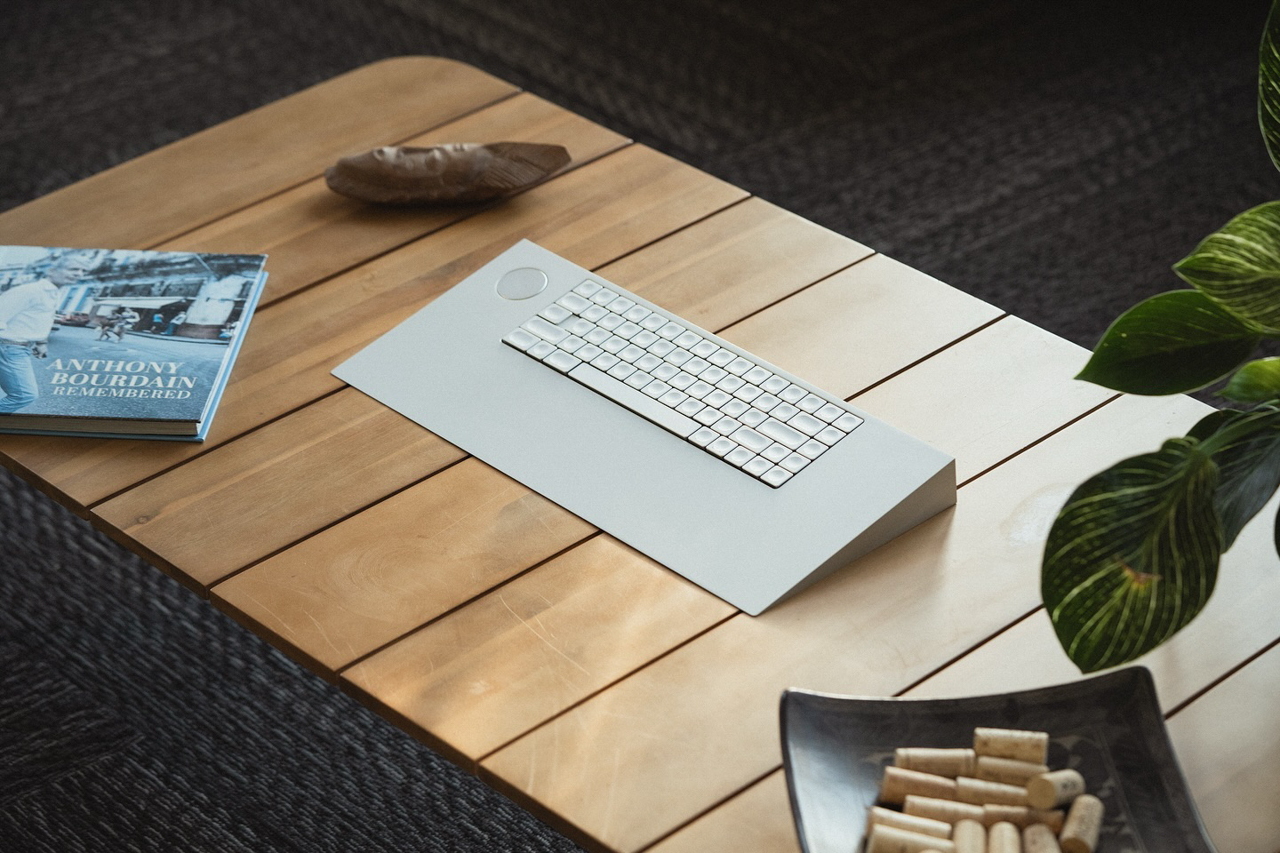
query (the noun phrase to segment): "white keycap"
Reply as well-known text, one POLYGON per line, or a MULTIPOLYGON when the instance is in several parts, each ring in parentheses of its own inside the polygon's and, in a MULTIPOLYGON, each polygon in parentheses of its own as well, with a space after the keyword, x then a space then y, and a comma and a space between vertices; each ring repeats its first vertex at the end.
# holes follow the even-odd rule
POLYGON ((614 355, 606 352, 601 354, 591 361, 591 365, 602 371, 607 371, 619 364, 620 360, 614 355))
POLYGON ((572 334, 580 336, 584 336, 597 327, 590 322, 580 317, 574 317, 570 323, 561 326, 572 334))
POLYGON ((669 341, 672 341, 686 330, 684 327, 674 322, 670 322, 655 331, 661 337, 669 341))
POLYGON ((724 435, 729 435, 741 428, 737 421, 730 417, 725 416, 712 425, 712 428, 724 435))
POLYGON ((649 309, 639 305, 635 305, 624 312, 624 318, 630 321, 638 323, 644 319, 652 313, 649 309))
POLYGON ((648 374, 638 370, 628 376, 625 381, 627 385, 638 390, 642 389, 654 381, 652 377, 648 374))
POLYGON ((543 361, 546 364, 563 373, 567 372, 583 362, 574 356, 562 350, 556 350, 547 356, 543 361))
POLYGON ((795 415, 799 410, 793 406, 787 403, 781 403, 772 410, 769 414, 777 420, 785 422, 795 415))
POLYGON ((833 426, 847 433, 850 432, 862 423, 862 419, 852 414, 846 413, 836 420, 833 424, 833 426))
POLYGON ((808 436, 787 425, 772 418, 769 418, 757 427, 758 431, 793 450, 799 447, 808 440, 808 436))
POLYGON ((843 409, 831 403, 827 403, 815 412, 813 414, 820 419, 828 423, 833 422, 845 413, 843 409))
POLYGON ((709 340, 704 339, 701 343, 696 344, 692 349, 695 355, 701 358, 706 358, 720 349, 719 345, 709 340))
POLYGON ((788 403, 793 404, 807 396, 808 392, 799 386, 792 384, 779 392, 775 392, 781 399, 788 403))
POLYGON ((620 296, 607 305, 610 311, 620 314, 624 314, 637 304, 628 297, 620 296))
POLYGON ((699 375, 699 378, 711 384, 716 384, 728 375, 722 368, 715 366, 710 366, 699 375))
POLYGON ((700 423, 709 426, 724 418, 721 412, 713 407, 707 407, 695 414, 694 419, 700 423))
POLYGON ((745 384, 734 392, 734 396, 749 403, 753 401, 763 393, 759 387, 749 384, 745 384))
POLYGON ((555 350, 554 345, 544 340, 540 340, 527 350, 527 354, 536 359, 541 360, 555 350))
POLYGON ((724 367, 728 372, 736 376, 741 376, 755 366, 752 362, 741 357, 737 357, 724 367))
POLYGON ((726 461, 738 467, 742 467, 753 458, 756 458, 754 454, 742 447, 737 447, 731 451, 724 457, 726 461))
POLYGON ((673 377, 679 372, 679 368, 669 364, 663 363, 656 367, 652 372, 655 377, 665 381, 673 377))
POLYGON ((701 427, 687 439, 700 447, 705 447, 712 442, 722 438, 719 434, 709 428, 701 427))
POLYGON ((752 451, 756 453, 762 452, 769 447, 772 443, 770 439, 755 430, 748 427, 741 427, 730 435, 735 441, 752 451))
POLYGON ((676 348, 670 341, 659 339, 647 347, 648 351, 660 357, 664 357, 676 348))
POLYGON ((782 468, 775 466, 761 476, 761 479, 768 484, 775 487, 780 486, 792 477, 791 473, 782 468))
POLYGON ((602 317, 596 321, 597 325, 602 328, 613 331, 622 326, 625 322, 619 314, 607 313, 602 317))
POLYGON ((833 427, 827 426, 814 437, 828 446, 832 446, 842 439, 845 433, 833 427))
POLYGON ((750 408, 747 412, 743 413, 738 419, 747 426, 754 427, 763 422, 768 417, 765 413, 755 408, 750 408))
POLYGON ((541 339, 523 328, 518 328, 504 336, 503 341, 508 344, 521 351, 526 351, 541 339))
POLYGON ((728 439, 722 436, 709 444, 706 449, 710 452, 717 456, 723 457, 733 450, 737 448, 737 445, 728 439))
POLYGON ((584 340, 576 336, 570 335, 558 344, 557 347, 565 352, 574 353, 586 344, 584 340))
POLYGON ((572 292, 564 294, 556 303, 571 312, 577 314, 591 305, 590 301, 575 293, 572 292))
POLYGON ((697 430, 696 422, 655 401, 588 365, 581 365, 569 373, 570 377, 618 403, 655 424, 683 438, 687 438, 697 430))
POLYGON ((657 399, 661 397, 666 393, 672 389, 664 382, 656 379, 642 388, 642 393, 652 398, 657 399))
POLYGON ((689 399, 687 395, 677 389, 671 388, 659 398, 659 401, 674 408, 678 407, 684 400, 689 399))
POLYGON ((749 408, 746 404, 739 400, 731 399, 718 408, 725 414, 731 417, 738 418, 749 408))
POLYGON ((708 405, 718 407, 729 400, 730 396, 726 393, 720 390, 716 390, 702 398, 708 405))
POLYGON ((682 365, 684 370, 692 375, 697 376, 711 366, 708 362, 696 356, 682 365))
POLYGON ((601 348, 610 353, 617 354, 627 347, 628 343, 624 340, 615 336, 611 336, 600 344, 601 348))
POLYGON ((637 368, 650 372, 656 367, 662 363, 661 359, 645 351, 641 356, 633 360, 637 368))
POLYGON ((780 402, 779 398, 767 393, 763 393, 753 401, 753 406, 767 413, 777 406, 780 402))
MULTIPOLYGON (((607 373, 617 379, 623 381, 636 372, 636 368, 632 365, 618 360, 612 367, 608 368, 607 373)), ((597 366, 593 361, 593 366, 597 366)))
POLYGON ((694 377, 685 372, 681 371, 667 381, 675 388, 684 391, 687 389, 696 381, 694 377))
POLYGON ((746 384, 740 377, 733 375, 727 375, 716 383, 716 387, 731 394, 746 384))
POLYGON ((631 340, 642 330, 638 325, 628 321, 624 321, 621 325, 614 330, 615 334, 626 339, 631 340))
POLYGON ((668 322, 666 318, 656 313, 652 313, 642 319, 639 324, 646 330, 653 332, 664 326, 668 322))
POLYGON ((687 397, 677 408, 677 411, 688 416, 692 417, 705 408, 705 406, 701 401, 691 397, 687 397))
POLYGON ((773 375, 770 372, 759 366, 755 366, 744 374, 743 377, 749 383, 760 386, 773 375))
POLYGON ((539 317, 534 316, 521 325, 525 330, 541 338, 554 344, 568 337, 568 332, 554 325, 539 317))
POLYGON ((647 348, 655 342, 660 339, 650 331, 642 331, 630 340, 638 346, 647 348))
POLYGON ((782 444, 774 443, 764 450, 761 455, 774 462, 778 462, 790 455, 791 450, 782 444))
POLYGON ((589 297, 592 301, 598 305, 606 305, 618 297, 617 293, 607 288, 602 287, 589 297))
POLYGON ((593 344, 587 343, 579 351, 574 354, 584 361, 588 362, 592 361, 604 351, 601 348, 593 344))
POLYGON ((824 453, 828 449, 827 445, 812 439, 799 448, 797 452, 810 459, 816 459, 824 453))
POLYGON ((645 350, 629 344, 617 353, 619 358, 630 363, 634 363, 640 358, 646 354, 645 350))
POLYGON ((736 354, 728 350, 722 348, 707 356, 702 356, 710 362, 718 367, 723 367, 737 358, 736 354))
POLYGON ((609 331, 598 328, 594 328, 583 336, 587 341, 598 346, 613 336, 609 331))
POLYGON ((803 411, 812 414, 827 403, 823 399, 813 394, 809 394, 794 404, 803 411))
POLYGON ((608 310, 598 305, 593 305, 588 308, 583 310, 580 315, 582 318, 594 323, 608 314, 608 310))
POLYGON ((572 312, 556 304, 552 304, 544 307, 537 314, 552 323, 558 323, 572 316, 572 312))
POLYGON ((714 390, 713 386, 700 380, 698 380, 686 390, 693 398, 702 399, 714 390))
POLYGON ((771 394, 776 395, 791 384, 789 381, 779 376, 775 375, 760 384, 765 391, 771 394))
POLYGON ((810 415, 802 412, 795 415, 786 424, 806 434, 806 436, 815 436, 827 425, 810 415))
POLYGON ((590 297, 601 289, 601 285, 591 280, 586 280, 574 288, 573 292, 583 297, 590 297))
POLYGON ((699 335, 691 331, 686 330, 673 341, 677 346, 687 349, 690 349, 699 343, 704 339, 699 335))
POLYGON ((757 456, 743 466, 743 470, 755 477, 758 477, 773 467, 773 463, 763 457, 757 456))
POLYGON ((693 358, 692 354, 688 351, 677 347, 665 356, 664 360, 676 366, 681 366, 693 358))
POLYGON ((799 471, 809 464, 809 459, 797 453, 793 453, 783 460, 780 464, 780 466, 794 473, 799 471))

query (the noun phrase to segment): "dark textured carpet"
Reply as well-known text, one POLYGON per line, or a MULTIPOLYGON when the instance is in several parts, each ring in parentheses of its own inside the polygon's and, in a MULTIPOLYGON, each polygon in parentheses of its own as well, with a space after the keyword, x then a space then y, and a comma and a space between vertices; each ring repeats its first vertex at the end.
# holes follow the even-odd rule
MULTIPOLYGON (((0 9, 0 208, 10 207, 370 60, 401 54, 441 54, 463 59, 889 254, 1077 342, 1090 346, 1116 313, 1146 295, 1178 285, 1167 267, 1231 216, 1278 193, 1254 120, 1256 46, 1266 3, 1159 2, 1044 4, 958 0, 779 2, 520 0, 499 4, 467 0, 271 0, 9 0, 0 9)), ((0 843, 5 851, 147 851, 566 850, 572 845, 270 650, 190 595, 6 475, 0 483, 0 843)))

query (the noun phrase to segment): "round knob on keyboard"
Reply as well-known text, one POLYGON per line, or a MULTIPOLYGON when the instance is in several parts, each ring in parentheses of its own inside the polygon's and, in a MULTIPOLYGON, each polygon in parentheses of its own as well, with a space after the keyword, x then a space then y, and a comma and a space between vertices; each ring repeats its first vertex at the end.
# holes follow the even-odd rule
POLYGON ((499 280, 496 286, 497 293, 504 298, 510 300, 521 300, 530 298, 542 292, 548 284, 548 277, 543 271, 533 268, 518 268, 507 272, 499 280))

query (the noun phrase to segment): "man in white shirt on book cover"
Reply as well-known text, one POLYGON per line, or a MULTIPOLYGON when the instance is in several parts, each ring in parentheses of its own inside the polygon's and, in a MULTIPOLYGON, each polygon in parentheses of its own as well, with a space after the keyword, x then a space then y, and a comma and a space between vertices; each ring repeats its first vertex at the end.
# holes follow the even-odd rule
POLYGON ((39 397, 39 387, 35 376, 33 359, 47 357, 47 342, 54 323, 59 288, 77 283, 96 265, 92 254, 72 252, 58 258, 47 270, 43 278, 0 292, 0 389, 5 393, 0 399, 0 414, 12 413, 29 405, 39 397))

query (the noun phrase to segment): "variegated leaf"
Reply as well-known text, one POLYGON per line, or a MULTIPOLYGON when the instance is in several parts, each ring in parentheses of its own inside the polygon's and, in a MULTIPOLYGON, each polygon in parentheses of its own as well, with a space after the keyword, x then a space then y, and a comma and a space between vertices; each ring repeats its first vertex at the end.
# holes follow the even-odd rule
POLYGON ((1219 392, 1221 396, 1237 402, 1248 403, 1258 403, 1280 398, 1280 357, 1270 357, 1252 361, 1241 367, 1232 377, 1226 386, 1219 392))
POLYGON ((1267 19, 1259 52, 1259 90, 1258 103, 1259 123, 1267 150, 1274 165, 1280 169, 1280 0, 1274 3, 1267 19))
POLYGON ((1089 479, 1073 493, 1050 530, 1042 570, 1042 597, 1067 656, 1086 673, 1131 661, 1168 639, 1190 621, 1205 605, 1215 585, 1223 532, 1213 503, 1219 469, 1194 439, 1171 439, 1157 452, 1128 459, 1089 479))
POLYGON ((1201 449, 1209 453, 1219 469, 1218 484, 1213 497, 1223 532, 1223 550, 1229 549, 1243 528, 1266 504, 1280 486, 1280 412, 1269 406, 1245 412, 1227 410, 1214 413, 1195 426, 1188 437, 1198 438, 1203 444, 1201 449))
POLYGON ((1174 270, 1183 278, 1206 295, 1238 316, 1273 334, 1280 333, 1280 202, 1269 202, 1238 215, 1217 231, 1205 238, 1190 255, 1174 266, 1174 270))

